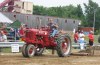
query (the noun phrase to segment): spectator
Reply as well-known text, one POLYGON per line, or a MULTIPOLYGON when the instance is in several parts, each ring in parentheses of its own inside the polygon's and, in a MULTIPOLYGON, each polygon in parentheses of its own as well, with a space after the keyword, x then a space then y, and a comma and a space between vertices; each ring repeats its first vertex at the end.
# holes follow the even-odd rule
POLYGON ((80 50, 84 50, 85 49, 85 45, 84 47, 85 43, 84 39, 85 35, 84 36, 83 31, 80 31, 79 34, 79 40, 80 50))
POLYGON ((23 37, 24 35, 24 28, 25 27, 21 26, 19 31, 20 35, 20 37, 23 37))
POLYGON ((74 42, 77 43, 78 41, 78 37, 79 39, 78 35, 78 31, 75 31, 74 38, 74 42))
POLYGON ((13 36, 14 38, 15 34, 14 28, 10 28, 10 36, 13 36))
POLYGON ((6 29, 5 31, 6 27, 6 24, 2 23, 0 23, 0 30, 2 30, 6 35, 7 33, 6 29))
POLYGON ((6 27, 7 26, 3 23, 0 23, 1 24, 0 27, 1 25, 0 30, 4 30, 6 27))
POLYGON ((93 46, 94 38, 93 31, 90 31, 88 36, 89 40, 89 44, 91 48, 93 46))
POLYGON ((30 29, 28 27, 28 25, 24 24, 22 25, 21 25, 19 30, 20 36, 24 36, 25 34, 26 29, 30 29))
POLYGON ((2 40, 0 41, 4 42, 7 42, 7 37, 3 31, 1 31, 2 40))
POLYGON ((8 39, 12 40, 10 41, 14 40, 15 36, 15 32, 14 28, 10 28, 9 36, 8 39))
POLYGON ((57 35, 58 29, 57 31, 58 25, 55 23, 54 23, 52 19, 50 19, 48 24, 48 28, 49 27, 51 31, 51 35, 49 36, 54 37, 55 35, 56 33, 57 35))
POLYGON ((15 34, 16 40, 18 40, 20 39, 19 29, 17 28, 16 27, 15 32, 16 36, 15 34))
POLYGON ((26 23, 24 27, 26 28, 24 29, 29 29, 29 28, 27 24, 26 23))
POLYGON ((15 28, 10 28, 10 34, 9 34, 12 40, 19 40, 20 35, 19 34, 19 30, 17 28, 13 29, 15 28))
POLYGON ((2 36, 0 31, 0 42, 2 42, 2 36))
POLYGON ((20 36, 20 39, 22 42, 25 35, 26 26, 25 25, 21 25, 19 32, 20 36))

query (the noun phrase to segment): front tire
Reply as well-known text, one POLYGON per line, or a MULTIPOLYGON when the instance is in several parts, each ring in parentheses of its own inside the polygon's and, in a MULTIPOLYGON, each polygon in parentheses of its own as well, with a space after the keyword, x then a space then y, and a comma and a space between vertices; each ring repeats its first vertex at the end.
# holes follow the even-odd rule
POLYGON ((71 40, 69 36, 64 34, 65 35, 59 35, 57 39, 57 47, 56 48, 58 56, 61 57, 69 56, 69 55, 71 52, 71 40))
POLYGON ((24 57, 28 57, 26 53, 26 49, 28 45, 26 44, 24 44, 22 48, 22 54, 24 57))
POLYGON ((35 54, 36 49, 34 45, 33 44, 29 44, 27 47, 26 52, 27 56, 30 58, 34 56, 35 54))

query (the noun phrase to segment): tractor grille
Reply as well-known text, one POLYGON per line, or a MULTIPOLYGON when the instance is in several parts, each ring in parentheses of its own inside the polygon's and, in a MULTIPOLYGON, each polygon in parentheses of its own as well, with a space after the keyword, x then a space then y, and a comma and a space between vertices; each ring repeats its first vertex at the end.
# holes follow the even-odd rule
POLYGON ((33 35, 31 32, 27 31, 25 35, 25 37, 31 40, 32 39, 32 35, 33 35))

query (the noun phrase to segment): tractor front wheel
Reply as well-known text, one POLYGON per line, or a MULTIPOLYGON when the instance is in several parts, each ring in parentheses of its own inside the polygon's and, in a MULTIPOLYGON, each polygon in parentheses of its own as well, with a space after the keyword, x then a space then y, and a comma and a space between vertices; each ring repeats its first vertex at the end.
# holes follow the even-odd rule
POLYGON ((27 44, 24 44, 22 48, 22 54, 24 57, 28 57, 26 53, 27 44))
POLYGON ((69 36, 67 35, 59 35, 57 39, 57 45, 56 49, 59 57, 69 56, 69 55, 71 52, 71 40, 69 36))
POLYGON ((33 44, 29 44, 26 49, 26 53, 29 58, 30 56, 30 58, 34 56, 36 49, 34 45, 33 44))

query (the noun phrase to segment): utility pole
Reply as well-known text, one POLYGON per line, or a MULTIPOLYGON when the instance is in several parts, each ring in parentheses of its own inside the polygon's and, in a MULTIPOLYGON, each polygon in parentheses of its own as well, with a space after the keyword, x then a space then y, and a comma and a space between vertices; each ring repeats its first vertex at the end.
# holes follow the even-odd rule
POLYGON ((93 28, 93 33, 95 30, 95 20, 96 10, 94 10, 94 17, 93 28))

